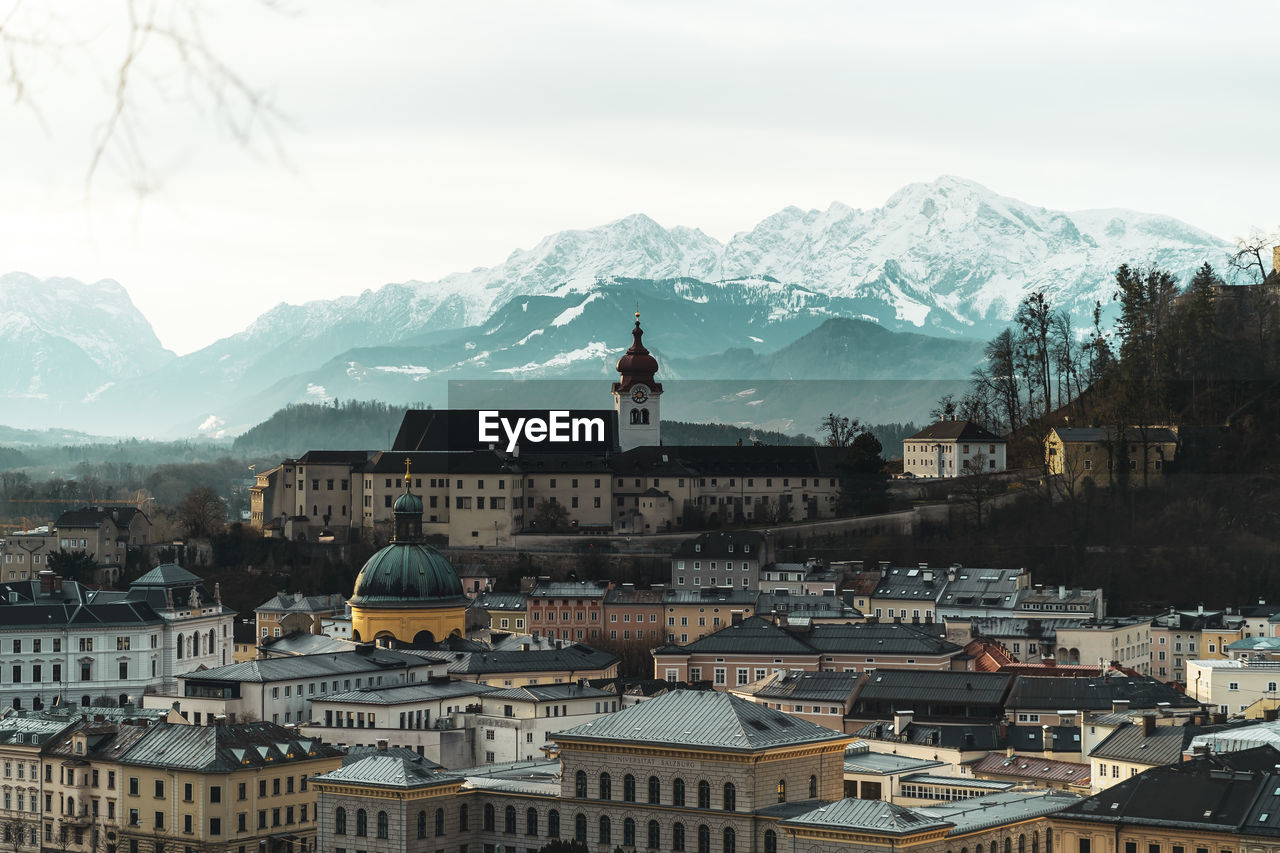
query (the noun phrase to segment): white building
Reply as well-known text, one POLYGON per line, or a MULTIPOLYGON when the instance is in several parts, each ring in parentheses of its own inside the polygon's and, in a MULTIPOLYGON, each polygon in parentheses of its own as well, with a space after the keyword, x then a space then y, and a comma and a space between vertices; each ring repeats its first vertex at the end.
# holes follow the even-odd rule
POLYGON ((170 683, 179 675, 203 667, 217 667, 233 660, 232 620, 235 614, 221 604, 218 589, 208 596, 201 579, 173 563, 155 568, 134 582, 127 591, 92 590, 75 581, 62 579, 48 571, 39 572, 38 579, 0 584, 0 644, 6 665, 0 669, 0 703, 13 708, 39 708, 59 704, 138 704, 145 691, 170 683))
POLYGON ((1006 470, 1006 441, 973 422, 953 419, 938 422, 903 440, 903 472, 920 478, 953 478, 972 473, 998 473, 1006 470))
POLYGON ((257 659, 182 675, 177 690, 146 697, 145 707, 172 707, 194 724, 212 724, 221 716, 229 722, 258 720, 280 724, 306 723, 312 719, 312 701, 320 697, 370 687, 387 687, 416 682, 443 675, 446 655, 402 652, 366 645, 351 651, 257 659))
POLYGON ((1190 660, 1186 662, 1187 674, 1186 689, 1187 695, 1225 714, 1239 715, 1260 699, 1280 699, 1280 661, 1268 660, 1261 661, 1244 659, 1226 660, 1210 659, 1206 660, 1190 660))

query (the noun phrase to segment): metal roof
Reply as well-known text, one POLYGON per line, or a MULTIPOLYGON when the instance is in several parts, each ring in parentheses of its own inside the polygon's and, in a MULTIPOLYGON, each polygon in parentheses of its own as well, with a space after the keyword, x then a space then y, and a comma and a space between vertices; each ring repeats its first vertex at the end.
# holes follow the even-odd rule
POLYGON ((799 672, 775 673, 766 678, 753 695, 762 698, 846 703, 850 698, 860 676, 856 673, 823 671, 817 672, 801 671, 799 672))
POLYGON ((891 701, 910 711, 912 703, 1002 706, 1015 678, 1007 674, 958 671, 904 670, 878 669, 866 674, 866 680, 858 694, 858 702, 871 701, 891 701))
POLYGON ((902 773, 917 772, 928 768, 945 766, 944 762, 887 753, 868 752, 851 755, 846 754, 844 761, 845 773, 853 773, 883 775, 894 775, 902 773))
POLYGON ((424 760, 409 759, 396 755, 370 755, 325 774, 315 777, 313 781, 365 785, 375 787, 407 789, 429 787, 461 782, 463 777, 457 775, 437 772, 438 764, 424 760))
POLYGON ((377 648, 354 651, 251 660, 210 669, 182 674, 177 678, 199 681, 253 682, 268 682, 320 676, 343 675, 429 666, 437 661, 388 649, 377 648))
POLYGON ((847 799, 820 806, 813 810, 781 822, 785 825, 818 827, 829 829, 870 832, 879 835, 904 836, 951 827, 951 822, 935 818, 920 811, 879 800, 847 799))
POLYGON ((457 653, 447 667, 450 674, 483 674, 513 672, 569 671, 574 672, 603 670, 617 663, 619 659, 616 655, 580 644, 573 644, 563 648, 457 653))
POLYGON ((848 736, 756 703, 722 692, 676 690, 554 735, 555 740, 580 740, 647 743, 741 751, 752 751, 797 744, 847 740, 848 736))
POLYGON ((1163 765, 1181 761, 1183 754, 1198 735, 1205 735, 1226 730, 1226 726, 1156 725, 1148 733, 1143 725, 1126 721, 1091 750, 1089 757, 1094 758, 1150 765, 1163 765))
POLYGON ((312 703, 335 703, 377 705, 384 706, 414 703, 489 693, 498 689, 477 682, 457 681, 438 682, 433 680, 413 683, 363 688, 313 697, 312 703))
POLYGON ((975 775, 981 773, 1045 782, 1050 781, 1063 782, 1075 785, 1087 785, 1091 776, 1090 765, 1077 762, 1070 762, 1015 754, 1011 756, 997 752, 992 752, 971 765, 971 770, 975 775))
POLYGON ((560 684, 536 685, 499 689, 487 694, 487 698, 538 702, 588 698, 617 698, 614 693, 589 686, 580 686, 576 683, 560 684))
POLYGON ((256 722, 209 726, 162 723, 155 723, 120 759, 120 764, 208 772, 228 772, 251 767, 279 766, 289 761, 302 761, 342 756, 341 749, 323 744, 320 740, 298 736, 297 732, 272 723, 256 722))
POLYGON ((1039 790, 996 793, 964 800, 921 807, 918 811, 952 823, 954 827, 948 832, 948 836, 959 836, 1006 824, 1015 823, 1055 813, 1078 803, 1083 799, 1078 795, 1056 790, 1039 790))
POLYGON ((1007 699, 1007 707, 1014 709, 1046 709, 1111 710, 1114 699, 1129 699, 1131 709, 1152 708, 1165 701, 1172 707, 1197 707, 1199 702, 1153 678, 1123 676, 1069 677, 1029 676, 1019 675, 1007 699))

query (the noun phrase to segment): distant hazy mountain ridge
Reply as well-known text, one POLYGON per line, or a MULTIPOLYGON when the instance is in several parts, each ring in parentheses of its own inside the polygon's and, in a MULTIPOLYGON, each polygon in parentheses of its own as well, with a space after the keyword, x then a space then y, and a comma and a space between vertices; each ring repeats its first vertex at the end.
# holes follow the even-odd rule
MULTIPOLYGON (((0 421, 22 426, 77 425, 92 417, 94 430, 162 435, 246 428, 287 404, 341 399, 420 400, 446 406, 448 379, 572 378, 608 380, 617 354, 629 344, 630 313, 640 301, 650 345, 670 378, 736 377, 893 379, 908 378, 962 379, 982 356, 977 343, 1005 325, 1024 294, 1041 288, 1084 325, 1096 299, 1109 302, 1119 264, 1159 265, 1184 276, 1206 260, 1220 267, 1230 245, 1175 219, 1121 210, 1060 213, 1006 198, 969 181, 946 177, 902 188, 879 209, 859 210, 837 203, 822 211, 786 208, 724 244, 695 229, 663 226, 640 214, 594 228, 560 232, 509 255, 505 262, 432 281, 391 284, 353 296, 270 308, 243 331, 179 359, 161 348, 148 324, 114 281, 85 286, 67 279, 41 282, 17 272, 0 278, 0 352, 8 369, 0 383, 7 410, 0 421), (869 321, 883 328, 854 323, 823 327, 832 318, 869 321), (821 328, 798 349, 787 347, 821 328)), ((900 412, 871 420, 923 418, 924 412, 900 412)))

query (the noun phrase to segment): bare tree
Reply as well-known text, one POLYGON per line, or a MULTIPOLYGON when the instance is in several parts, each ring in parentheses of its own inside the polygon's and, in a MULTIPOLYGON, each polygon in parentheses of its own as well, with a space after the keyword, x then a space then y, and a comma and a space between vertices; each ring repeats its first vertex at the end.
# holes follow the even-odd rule
MULTIPOLYGON (((245 79, 208 35, 207 21, 216 5, 205 0, 122 0, 79 8, 72 14, 52 5, 9 0, 7 11, 0 11, 0 59, 8 75, 5 81, 15 102, 27 106, 48 134, 54 130, 46 116, 54 111, 35 94, 45 89, 48 70, 88 66, 92 79, 77 80, 79 92, 104 91, 98 125, 90 141, 84 184, 87 195, 104 164, 111 164, 140 195, 157 188, 161 180, 147 145, 148 117, 174 103, 191 109, 241 146, 252 148, 263 138, 276 156, 283 156, 277 133, 284 121, 268 90, 245 79), (110 59, 99 59, 104 50, 110 59)), ((274 5, 270 0, 262 0, 264 9, 274 5)))
POLYGON ((1248 237, 1237 239, 1236 244, 1237 248, 1229 260, 1229 266, 1250 279, 1251 283, 1260 284, 1267 278, 1269 266, 1267 255, 1269 249, 1280 242, 1280 231, 1267 233, 1255 228, 1248 237))
POLYGON ((987 452, 979 451, 962 463, 960 476, 957 482, 957 489, 968 505, 972 508, 977 529, 981 530, 983 525, 984 510, 988 510, 989 497, 996 491, 996 484, 989 470, 987 452))
POLYGON ((831 412, 824 417, 819 430, 827 434, 826 445, 834 447, 849 447, 853 441, 864 429, 857 418, 852 418, 831 412))

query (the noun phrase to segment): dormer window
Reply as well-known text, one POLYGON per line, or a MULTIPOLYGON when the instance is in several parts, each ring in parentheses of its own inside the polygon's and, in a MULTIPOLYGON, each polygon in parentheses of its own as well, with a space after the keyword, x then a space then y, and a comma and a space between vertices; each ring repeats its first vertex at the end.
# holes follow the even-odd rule
POLYGON ((732 543, 728 544, 728 553, 733 553, 734 551, 734 546, 732 543))
POLYGON ((695 552, 700 552, 701 550, 701 544, 699 543, 695 543, 695 552))

